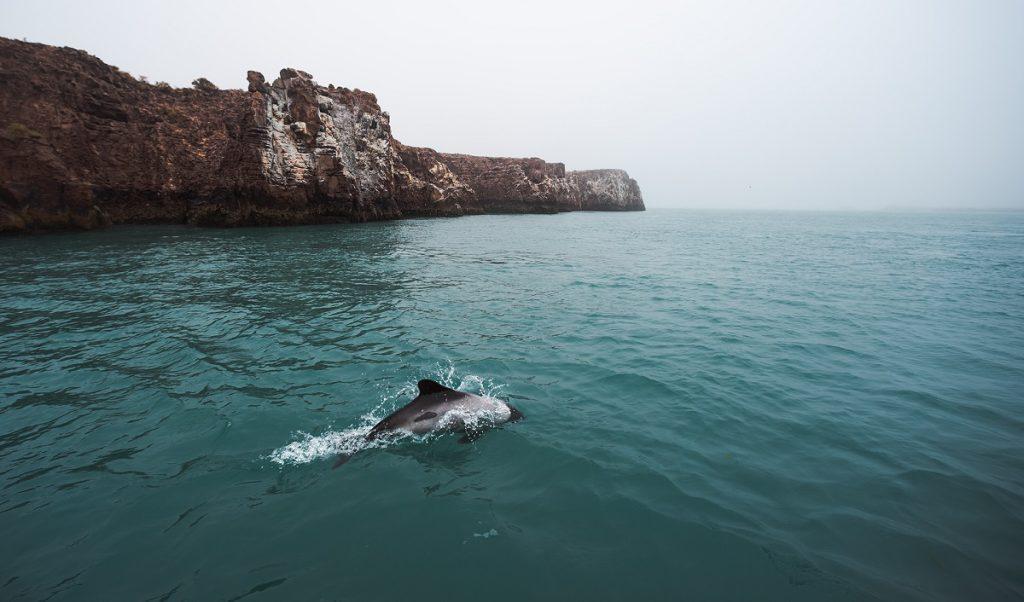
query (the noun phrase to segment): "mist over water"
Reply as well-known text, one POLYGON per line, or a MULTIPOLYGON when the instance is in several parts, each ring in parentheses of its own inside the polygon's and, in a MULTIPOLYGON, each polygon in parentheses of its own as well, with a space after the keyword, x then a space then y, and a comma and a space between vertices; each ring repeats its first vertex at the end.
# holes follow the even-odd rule
POLYGON ((713 212, 653 210, 645 213, 497 216, 278 229, 201 230, 182 227, 136 227, 0 240, 0 599, 6 599, 426 599, 537 599, 991 600, 1024 596, 1019 560, 1024 554, 1024 215, 713 212), (374 421, 410 400, 421 377, 510 401, 528 417, 464 446, 451 435, 401 439, 364 451, 334 471, 333 454, 355 444, 374 421))

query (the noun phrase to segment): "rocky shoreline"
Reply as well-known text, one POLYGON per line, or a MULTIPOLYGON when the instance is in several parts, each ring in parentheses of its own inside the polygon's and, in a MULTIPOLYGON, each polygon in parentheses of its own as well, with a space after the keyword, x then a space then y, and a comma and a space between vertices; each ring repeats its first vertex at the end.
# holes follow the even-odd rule
POLYGON ((583 210, 615 211, 645 209, 638 184, 622 170, 567 171, 564 165, 535 158, 503 158, 441 153, 431 149, 403 145, 392 136, 389 119, 370 92, 317 84, 309 73, 285 68, 271 83, 259 72, 248 72, 248 90, 220 90, 200 77, 189 90, 141 81, 80 50, 0 38, 0 232, 29 232, 62 229, 90 229, 112 224, 183 223, 207 226, 289 225, 491 213, 548 213, 583 210))

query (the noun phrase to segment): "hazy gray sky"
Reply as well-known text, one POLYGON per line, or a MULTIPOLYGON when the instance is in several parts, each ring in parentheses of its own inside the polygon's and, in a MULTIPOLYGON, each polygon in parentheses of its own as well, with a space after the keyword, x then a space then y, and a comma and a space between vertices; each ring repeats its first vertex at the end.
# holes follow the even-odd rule
POLYGON ((859 0, 855 1, 676 2, 382 1, 88 1, 1 0, 0 35, 81 48, 133 74, 183 87, 203 75, 222 87, 244 87, 246 69, 260 70, 271 79, 283 65, 309 70, 319 82, 371 90, 391 115, 394 134, 402 142, 454 152, 509 156, 537 156, 575 168, 622 167, 638 180, 649 206, 803 208, 1024 207, 1024 1, 859 0))

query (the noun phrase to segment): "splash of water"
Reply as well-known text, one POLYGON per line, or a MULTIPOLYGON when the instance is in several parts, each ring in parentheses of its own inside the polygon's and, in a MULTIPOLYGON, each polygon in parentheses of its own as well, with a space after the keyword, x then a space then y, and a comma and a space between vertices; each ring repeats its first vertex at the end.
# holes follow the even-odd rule
MULTIPOLYGON (((389 447, 399 442, 409 442, 421 443, 431 439, 434 434, 418 435, 401 432, 392 433, 367 442, 366 436, 375 424, 397 408, 399 400, 408 399, 416 394, 416 382, 408 381, 392 391, 385 391, 376 407, 360 417, 358 423, 344 430, 329 430, 317 435, 304 432, 296 432, 297 439, 273 451, 266 458, 278 465, 300 465, 341 455, 351 455, 368 449, 389 447)), ((488 397, 496 398, 504 386, 485 378, 470 374, 461 376, 452 361, 437 364, 428 375, 447 387, 488 397)), ((488 412, 451 412, 442 419, 441 427, 460 419, 469 428, 496 422, 500 417, 488 412)))

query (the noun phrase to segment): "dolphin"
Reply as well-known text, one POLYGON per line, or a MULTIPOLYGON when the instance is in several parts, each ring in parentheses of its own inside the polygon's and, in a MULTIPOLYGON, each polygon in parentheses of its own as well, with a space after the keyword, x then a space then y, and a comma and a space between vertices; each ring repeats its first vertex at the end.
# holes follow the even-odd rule
MULTIPOLYGON (((486 428, 519 421, 525 417, 518 409, 499 400, 456 390, 424 378, 417 383, 419 393, 414 400, 386 417, 374 426, 365 437, 365 441, 372 441, 385 434, 400 431, 420 435, 432 432, 465 432, 459 443, 469 443, 480 437, 486 428)), ((333 467, 336 468, 347 462, 354 454, 341 454, 333 467)))

